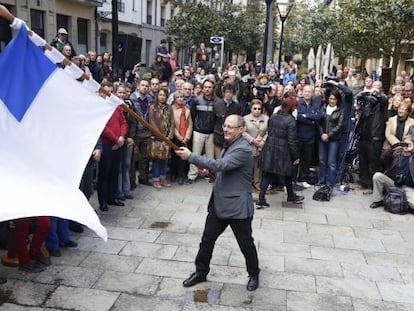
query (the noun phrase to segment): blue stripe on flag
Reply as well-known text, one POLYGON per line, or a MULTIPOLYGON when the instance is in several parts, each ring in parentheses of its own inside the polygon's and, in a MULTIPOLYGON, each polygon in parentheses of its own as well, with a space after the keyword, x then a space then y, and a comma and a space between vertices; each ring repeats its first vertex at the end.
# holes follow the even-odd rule
POLYGON ((14 117, 20 122, 45 81, 56 68, 56 65, 51 62, 43 53, 42 48, 38 47, 29 39, 27 31, 23 25, 19 32, 14 38, 6 47, 0 55, 0 71, 3 77, 0 86, 0 98, 14 117))

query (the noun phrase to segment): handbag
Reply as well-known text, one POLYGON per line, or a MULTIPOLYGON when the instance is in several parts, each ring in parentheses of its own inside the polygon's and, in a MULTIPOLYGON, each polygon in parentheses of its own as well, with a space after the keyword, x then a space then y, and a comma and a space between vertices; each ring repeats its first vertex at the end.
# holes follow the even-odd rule
POLYGON ((170 148, 170 146, 158 140, 154 139, 152 139, 148 144, 148 150, 147 148, 149 160, 150 159, 155 160, 165 160, 170 159, 171 155, 170 148))

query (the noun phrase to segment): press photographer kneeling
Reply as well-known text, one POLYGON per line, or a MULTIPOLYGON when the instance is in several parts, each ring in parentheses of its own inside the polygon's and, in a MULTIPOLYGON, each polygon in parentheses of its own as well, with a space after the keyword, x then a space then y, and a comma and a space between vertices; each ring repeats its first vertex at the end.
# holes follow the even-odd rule
POLYGON ((389 212, 402 213, 409 212, 409 208, 405 193, 407 193, 409 197, 412 196, 411 192, 414 192, 414 183, 413 179, 414 173, 414 163, 413 159, 414 149, 414 127, 411 127, 405 140, 392 146, 392 152, 388 152, 388 159, 384 159, 386 165, 386 169, 384 173, 378 172, 375 173, 372 179, 373 185, 373 203, 369 206, 372 208, 377 208, 383 206, 388 209, 386 197, 391 191, 400 192, 401 196, 402 204, 400 211, 391 211, 389 212), (399 187, 403 191, 393 188, 395 187, 399 187))

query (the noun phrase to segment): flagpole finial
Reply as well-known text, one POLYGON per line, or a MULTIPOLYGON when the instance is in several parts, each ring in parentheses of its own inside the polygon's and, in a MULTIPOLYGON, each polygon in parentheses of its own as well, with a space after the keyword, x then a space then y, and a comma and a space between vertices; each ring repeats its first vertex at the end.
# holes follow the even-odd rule
POLYGON ((15 18, 10 12, 4 5, 0 5, 0 17, 4 18, 5 19, 10 23, 13 23, 14 18, 15 18))

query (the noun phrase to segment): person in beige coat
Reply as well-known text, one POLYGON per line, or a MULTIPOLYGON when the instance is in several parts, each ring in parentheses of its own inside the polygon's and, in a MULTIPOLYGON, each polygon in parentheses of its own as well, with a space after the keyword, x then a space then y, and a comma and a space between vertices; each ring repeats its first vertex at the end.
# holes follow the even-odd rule
POLYGON ((388 119, 386 126, 385 135, 386 139, 383 146, 383 150, 389 150, 393 146, 403 141, 403 139, 408 133, 410 127, 414 125, 414 119, 409 117, 411 110, 411 106, 401 105, 398 109, 397 115, 392 117, 388 119))
POLYGON ((265 142, 267 135, 268 119, 270 118, 262 113, 263 108, 261 100, 257 99, 253 99, 250 104, 251 113, 245 116, 244 115, 244 119, 246 126, 243 136, 250 144, 252 148, 253 154, 254 163, 253 170, 253 186, 255 190, 260 191, 261 172, 260 163, 260 153, 263 146, 265 142))

